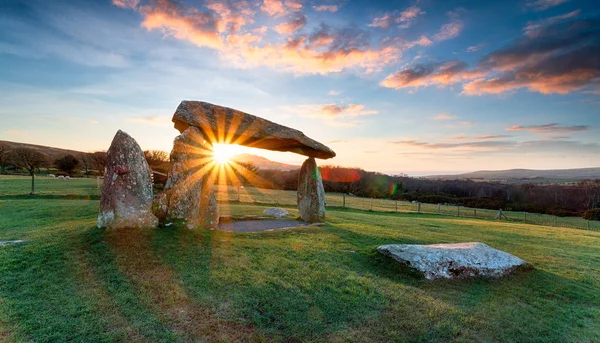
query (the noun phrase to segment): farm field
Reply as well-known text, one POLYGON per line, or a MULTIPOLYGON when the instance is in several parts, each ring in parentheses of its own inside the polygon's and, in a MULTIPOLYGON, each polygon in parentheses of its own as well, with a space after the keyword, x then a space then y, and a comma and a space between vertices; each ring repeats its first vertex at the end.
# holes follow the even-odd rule
MULTIPOLYGON (((424 203, 420 204, 403 201, 396 201, 385 199, 370 199, 336 193, 326 193, 326 204, 328 208, 341 207, 367 211, 403 213, 424 213, 490 220, 494 220, 498 212, 497 210, 467 208, 462 206, 430 204, 424 203)), ((74 178, 67 181, 42 176, 36 178, 36 197, 50 199, 54 198, 69 199, 77 198, 88 199, 99 199, 99 182, 94 178, 74 178)), ((221 185, 217 186, 217 195, 220 202, 233 202, 296 206, 296 192, 292 191, 252 188, 254 187, 234 187, 221 185)), ((578 217, 557 217, 544 214, 504 211, 504 214, 509 221, 560 227, 593 230, 600 230, 600 221, 588 221, 578 217)), ((0 198, 30 198, 27 194, 30 188, 30 178, 23 176, 6 176, 0 175, 0 198)))
MULTIPOLYGON (((71 189, 66 190, 55 180, 50 180, 45 191, 40 183, 40 197, 0 197, 0 241, 22 239, 25 244, 0 246, 0 337, 6 342, 53 342, 74 341, 97 342, 130 341, 136 342, 242 341, 293 342, 316 341, 341 342, 349 341, 480 342, 514 341, 527 342, 600 342, 600 232, 506 222, 499 222, 433 214, 368 212, 334 207, 327 211, 328 226, 252 234, 172 227, 146 231, 112 232, 95 228, 99 201, 84 198, 43 198, 44 191, 60 196, 79 189, 77 182, 90 184, 90 180, 69 180, 71 189), (411 270, 400 267, 374 250, 378 245, 394 243, 431 244, 478 241, 516 255, 530 262, 534 268, 499 280, 426 281, 411 270)), ((266 204, 221 203, 222 214, 261 214, 266 204)), ((10 180, 2 179, 0 193, 18 187, 10 180)), ((295 207, 285 206, 295 216, 295 207)))

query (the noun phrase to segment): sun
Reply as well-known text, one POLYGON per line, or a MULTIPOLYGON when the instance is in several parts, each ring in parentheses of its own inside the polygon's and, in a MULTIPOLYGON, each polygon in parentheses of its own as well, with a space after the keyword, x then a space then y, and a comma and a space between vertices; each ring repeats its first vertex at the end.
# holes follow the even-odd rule
POLYGON ((222 144, 214 143, 213 146, 213 157, 214 161, 218 164, 225 164, 229 163, 234 156, 241 153, 240 146, 231 144, 222 144))

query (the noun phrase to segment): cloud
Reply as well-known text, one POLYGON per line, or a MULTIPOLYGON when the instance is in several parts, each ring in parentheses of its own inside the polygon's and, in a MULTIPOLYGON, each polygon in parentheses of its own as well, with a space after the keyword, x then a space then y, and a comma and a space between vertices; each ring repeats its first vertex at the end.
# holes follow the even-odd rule
POLYGON ((390 12, 386 13, 380 17, 377 17, 373 19, 372 23, 367 26, 385 29, 390 27, 394 24, 400 24, 399 27, 402 28, 408 28, 414 21, 417 17, 421 15, 426 13, 416 6, 412 6, 400 12, 398 11, 390 12))
POLYGON ((466 50, 466 52, 470 53, 479 51, 483 46, 483 44, 477 44, 479 45, 469 46, 466 50))
POLYGON ((387 65, 396 61, 402 56, 402 48, 388 41, 380 41, 376 46, 367 32, 356 27, 338 28, 333 29, 324 24, 316 27, 311 32, 299 34, 299 30, 307 25, 306 15, 302 11, 302 3, 294 1, 265 0, 260 7, 262 11, 275 17, 287 16, 287 21, 279 23, 274 28, 278 35, 270 38, 270 42, 264 42, 267 27, 249 28, 255 14, 248 1, 235 1, 229 2, 209 1, 204 8, 188 7, 182 3, 176 3, 172 0, 155 0, 146 5, 139 5, 134 9, 142 15, 142 26, 148 30, 161 30, 165 36, 191 42, 197 46, 210 48, 217 51, 221 59, 234 66, 242 68, 263 66, 299 74, 326 74, 353 68, 371 72, 382 69, 387 65))
POLYGON ((307 17, 303 14, 296 14, 287 22, 279 24, 274 28, 278 33, 283 34, 291 35, 296 31, 304 27, 307 22, 307 17))
POLYGON ((99 121, 97 120, 92 120, 89 122, 93 125, 99 124, 99 121))
POLYGON ((280 16, 286 13, 286 10, 284 6, 282 1, 276 0, 264 0, 264 1, 260 8, 261 10, 271 16, 280 16))
POLYGON ((529 0, 525 2, 525 7, 531 9, 535 11, 542 11, 559 5, 567 2, 570 0, 529 0))
POLYGON ((313 6, 313 8, 314 10, 319 12, 328 11, 333 13, 338 11, 339 7, 336 5, 322 5, 318 6, 313 6))
POLYGON ((577 17, 580 13, 582 11, 578 9, 571 12, 537 21, 533 22, 528 22, 527 26, 523 29, 526 34, 532 36, 536 34, 537 30, 554 23, 558 22, 577 17))
POLYGON ((440 31, 433 36, 434 40, 438 41, 442 41, 452 39, 457 37, 460 33, 464 27, 464 23, 459 16, 459 11, 452 11, 447 13, 450 18, 450 23, 445 24, 441 27, 440 31))
POLYGON ((407 68, 397 73, 388 75, 380 84, 385 87, 398 89, 410 87, 417 88, 421 86, 437 85, 442 86, 449 85, 484 75, 480 72, 475 70, 468 70, 468 66, 465 62, 459 61, 448 61, 450 62, 427 64, 418 64, 413 67, 407 68))
MULTIPOLYGON (((600 61, 597 57, 600 53, 600 17, 566 21, 555 19, 544 21, 545 25, 528 32, 514 42, 483 57, 476 67, 469 69, 467 64, 461 61, 452 61, 425 65, 417 64, 394 74, 389 75, 381 82, 382 86, 396 89, 434 85, 441 86, 457 83, 463 83, 463 94, 470 95, 498 94, 523 88, 543 94, 559 93, 564 94, 579 90, 586 91, 600 87, 600 61)), ((576 11, 557 17, 566 18, 576 17, 576 11)))
POLYGON ((445 114, 445 113, 443 114, 439 114, 433 117, 433 119, 439 121, 444 120, 448 120, 457 118, 456 116, 449 114, 445 114))
POLYGON ((328 95, 335 96, 339 95, 343 92, 336 90, 330 90, 328 93, 328 95))
POLYGON ((533 134, 565 134, 572 133, 589 131, 590 127, 585 125, 565 126, 560 125, 556 123, 549 123, 551 124, 537 125, 533 125, 525 126, 517 125, 510 127, 506 128, 507 131, 527 131, 533 134))
POLYGON ((112 3, 116 6, 123 8, 136 8, 139 2, 139 0, 113 0, 112 3))
POLYGON ((358 125, 357 117, 374 115, 380 113, 376 110, 365 109, 367 107, 363 104, 343 104, 330 103, 326 104, 307 104, 291 106, 287 106, 283 108, 284 111, 292 113, 296 115, 308 118, 320 119, 325 123, 332 126, 344 126, 349 127, 358 125))
POLYGON ((216 48, 222 48, 223 42, 218 32, 218 16, 213 12, 191 11, 181 8, 170 1, 166 0, 157 0, 154 6, 141 6, 139 9, 144 17, 141 25, 148 30, 158 29, 162 29, 165 35, 169 35, 182 40, 187 40, 198 46, 216 48))
POLYGON ((429 142, 425 142, 414 140, 406 140, 402 141, 389 142, 392 144, 404 146, 421 148, 426 149, 456 149, 479 150, 484 150, 501 148, 512 147, 516 145, 516 142, 508 141, 475 141, 456 143, 447 143, 429 142))

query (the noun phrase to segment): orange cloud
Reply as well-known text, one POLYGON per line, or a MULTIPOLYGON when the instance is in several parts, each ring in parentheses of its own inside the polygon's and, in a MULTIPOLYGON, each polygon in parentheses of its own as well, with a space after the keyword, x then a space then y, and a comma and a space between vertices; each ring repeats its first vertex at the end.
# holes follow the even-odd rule
POLYGON ((568 126, 563 126, 556 123, 549 123, 551 124, 525 126, 517 125, 510 127, 506 128, 507 131, 527 131, 534 134, 562 134, 588 131, 591 127, 582 125, 568 126))
POLYGON ((278 0, 264 0, 263 5, 260 7, 262 11, 270 15, 271 16, 278 16, 282 15, 286 13, 286 10, 283 5, 283 2, 278 0))
POLYGON ((427 65, 419 64, 414 67, 405 69, 397 73, 388 75, 380 84, 385 87, 398 89, 410 87, 417 88, 421 86, 426 86, 433 85, 444 86, 456 83, 476 77, 484 74, 484 72, 475 70, 469 70, 466 63, 459 61, 448 61, 450 62, 431 64, 427 65))
POLYGON ((218 20, 216 16, 210 13, 202 12, 186 12, 167 0, 156 0, 156 6, 142 6, 140 10, 144 17, 141 25, 148 30, 158 29, 162 29, 165 34, 173 36, 178 39, 187 40, 199 46, 218 48, 224 47, 221 37, 218 33, 218 20))
POLYGON ((444 120, 448 120, 457 118, 456 116, 449 114, 445 114, 439 114, 433 117, 434 120, 438 120, 439 121, 444 120))
POLYGON ((306 25, 307 19, 305 15, 299 14, 290 19, 288 22, 282 23, 278 25, 274 28, 277 33, 291 35, 296 31, 300 29, 306 25))
POLYGON ((412 6, 401 12, 396 11, 386 13, 380 17, 374 18, 372 23, 367 26, 371 26, 369 27, 384 28, 382 29, 388 28, 394 24, 402 24, 398 27, 403 28, 409 27, 412 23, 412 21, 420 15, 424 14, 426 13, 416 6, 412 6))

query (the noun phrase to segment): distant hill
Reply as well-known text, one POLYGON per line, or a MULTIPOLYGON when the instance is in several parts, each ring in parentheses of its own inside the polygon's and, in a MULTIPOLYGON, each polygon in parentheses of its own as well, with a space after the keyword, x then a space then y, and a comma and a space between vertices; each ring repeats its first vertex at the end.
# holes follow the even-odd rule
POLYGON ((232 156, 232 160, 243 163, 248 163, 252 164, 262 170, 266 170, 268 169, 273 170, 288 171, 298 169, 300 168, 300 166, 281 163, 272 161, 264 157, 251 154, 240 154, 233 157, 232 156))
POLYGON ((47 146, 37 145, 25 143, 5 141, 0 140, 0 144, 4 143, 14 148, 23 147, 35 149, 48 155, 52 161, 61 157, 68 154, 71 154, 75 156, 86 153, 80 151, 64 149, 56 148, 47 146))
POLYGON ((473 179, 496 180, 522 180, 545 179, 570 180, 600 179, 600 168, 581 168, 579 169, 538 170, 524 169, 517 169, 494 171, 479 171, 454 175, 438 175, 426 176, 426 178, 433 179, 473 179))

